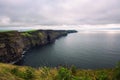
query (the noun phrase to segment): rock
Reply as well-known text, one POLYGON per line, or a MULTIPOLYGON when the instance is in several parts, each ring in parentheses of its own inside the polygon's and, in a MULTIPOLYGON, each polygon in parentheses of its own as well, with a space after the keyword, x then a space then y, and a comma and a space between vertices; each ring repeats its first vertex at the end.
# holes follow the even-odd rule
POLYGON ((4 43, 0 43, 0 48, 4 48, 5 46, 5 44, 4 43))
POLYGON ((21 37, 19 32, 15 31, 11 31, 9 32, 4 32, 0 33, 0 45, 1 43, 0 50, 0 62, 11 62, 15 60, 20 58, 21 57, 21 53, 23 52, 24 45, 21 37))

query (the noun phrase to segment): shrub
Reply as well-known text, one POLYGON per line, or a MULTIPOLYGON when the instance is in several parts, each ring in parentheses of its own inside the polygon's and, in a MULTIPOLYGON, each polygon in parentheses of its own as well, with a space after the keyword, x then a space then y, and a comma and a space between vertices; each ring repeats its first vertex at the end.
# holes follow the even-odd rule
POLYGON ((57 76, 58 80, 72 80, 72 78, 71 71, 70 71, 66 68, 61 67, 58 71, 58 78, 57 76))
POLYGON ((18 67, 14 67, 16 68, 11 69, 11 72, 12 74, 21 78, 24 78, 24 73, 19 70, 18 67))
POLYGON ((17 67, 16 67, 12 69, 11 72, 13 74, 17 75, 19 71, 17 67))
POLYGON ((34 72, 34 70, 33 69, 29 67, 30 68, 27 68, 24 74, 24 79, 29 80, 33 79, 35 77, 34 72))
POLYGON ((106 73, 102 71, 98 73, 97 80, 108 80, 108 77, 106 73))
POLYGON ((75 75, 77 70, 75 66, 72 66, 71 69, 72 74, 75 75))
POLYGON ((71 80, 82 80, 80 77, 74 76, 73 76, 71 80))
POLYGON ((12 69, 11 72, 13 74, 16 76, 17 76, 26 80, 32 80, 34 77, 34 70, 32 68, 28 67, 25 71, 21 71, 16 67, 12 69))
POLYGON ((114 73, 114 80, 120 80, 120 61, 115 68, 114 73))
POLYGON ((75 79, 78 80, 93 80, 89 77, 85 76, 84 77, 80 77, 80 79, 75 79))
POLYGON ((50 70, 50 68, 46 67, 42 67, 44 68, 40 68, 42 69, 41 76, 42 78, 46 78, 49 74, 50 70))

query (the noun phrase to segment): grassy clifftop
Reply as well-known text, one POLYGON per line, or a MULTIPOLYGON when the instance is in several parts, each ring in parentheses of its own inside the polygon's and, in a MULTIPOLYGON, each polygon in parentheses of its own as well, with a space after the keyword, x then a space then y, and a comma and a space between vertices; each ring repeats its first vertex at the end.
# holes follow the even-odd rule
POLYGON ((36 69, 34 68, 24 66, 20 67, 22 66, 15 66, 13 65, 0 63, 0 80, 120 80, 120 66, 115 67, 117 68, 111 69, 106 69, 90 70, 84 70, 76 69, 74 66, 70 68, 61 67, 57 68, 52 68, 44 67, 36 69))

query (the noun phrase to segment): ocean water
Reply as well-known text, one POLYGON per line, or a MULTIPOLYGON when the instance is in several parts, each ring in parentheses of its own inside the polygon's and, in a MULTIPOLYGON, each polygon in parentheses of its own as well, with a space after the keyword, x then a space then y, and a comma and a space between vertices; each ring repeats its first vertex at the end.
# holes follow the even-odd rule
POLYGON ((20 65, 23 65, 35 67, 39 67, 46 66, 51 67, 66 66, 70 66, 74 65, 79 68, 88 69, 106 68, 111 68, 115 66, 118 61, 120 61, 120 33, 115 33, 97 32, 77 32, 79 33, 74 33, 67 35, 69 36, 63 37, 62 37, 56 40, 55 43, 50 44, 46 45, 47 46, 33 48, 28 51, 23 59, 20 63, 20 65))

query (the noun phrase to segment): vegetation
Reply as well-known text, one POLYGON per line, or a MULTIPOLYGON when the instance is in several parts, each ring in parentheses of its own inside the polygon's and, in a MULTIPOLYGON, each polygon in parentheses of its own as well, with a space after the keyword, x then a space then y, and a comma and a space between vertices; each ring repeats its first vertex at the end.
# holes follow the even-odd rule
POLYGON ((25 32, 29 33, 37 31, 38 30, 29 30, 25 31, 25 32))
POLYGON ((84 70, 76 69, 75 66, 73 66, 70 68, 61 67, 57 68, 52 68, 44 67, 36 69, 34 68, 23 66, 24 67, 18 66, 7 64, 0 63, 0 80, 9 80, 7 79, 12 80, 120 80, 120 64, 118 64, 115 68, 111 69, 107 69, 91 70, 84 70))
POLYGON ((0 32, 10 32, 14 30, 12 30, 0 30, 0 32))
POLYGON ((114 71, 114 75, 113 79, 116 80, 120 80, 120 61, 115 68, 114 71))
POLYGON ((20 35, 27 37, 32 37, 31 33, 36 31, 38 30, 28 30, 20 33, 22 34, 20 35))
POLYGON ((21 32, 21 35, 27 37, 31 37, 32 35, 31 34, 27 32, 23 32, 22 34, 21 32))
MULTIPOLYGON (((18 30, 0 30, 0 32, 9 32, 16 31, 18 30)), ((37 31, 38 30, 26 30, 28 31, 23 31, 29 33, 37 31)))

